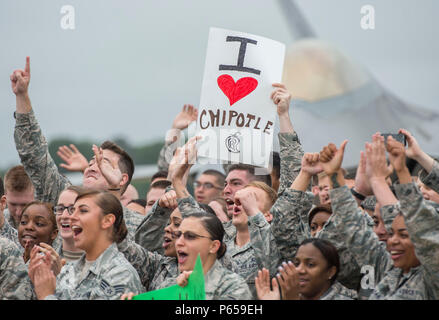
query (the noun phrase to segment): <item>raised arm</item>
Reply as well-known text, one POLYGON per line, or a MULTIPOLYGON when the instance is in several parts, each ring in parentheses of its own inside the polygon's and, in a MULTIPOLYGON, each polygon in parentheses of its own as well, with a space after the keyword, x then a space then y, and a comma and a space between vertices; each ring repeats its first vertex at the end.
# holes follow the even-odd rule
POLYGON ((270 211, 274 217, 271 225, 272 231, 283 260, 286 261, 293 259, 300 244, 303 240, 311 236, 307 221, 303 219, 308 213, 312 206, 313 195, 306 191, 314 174, 318 174, 322 169, 318 162, 319 154, 306 153, 301 160, 301 169, 299 173, 296 177, 290 188, 283 191, 270 211))
POLYGON ((181 112, 177 114, 173 122, 171 129, 167 133, 165 139, 165 143, 160 152, 158 160, 158 171, 168 171, 168 167, 176 149, 181 143, 181 139, 182 131, 188 127, 190 123, 197 120, 198 112, 197 108, 194 108, 194 106, 186 103, 183 107, 181 112))
POLYGON ((28 89, 30 78, 30 60, 28 56, 26 59, 26 65, 24 70, 15 70, 11 76, 11 81, 12 89, 16 97, 16 110, 15 114, 16 122, 14 136, 16 146, 20 159, 36 190, 36 198, 42 201, 56 203, 59 195, 70 183, 67 179, 59 173, 56 165, 49 153, 47 141, 43 135, 33 111, 28 93, 28 89))
POLYGON ((291 102, 291 95, 283 84, 276 83, 272 86, 276 88, 272 93, 271 98, 277 106, 277 112, 279 119, 280 130, 278 135, 280 147, 280 183, 278 191, 278 194, 281 194, 283 190, 288 189, 293 181, 294 181, 300 170, 301 161, 304 153, 298 137, 293 127, 289 114, 289 110, 291 102))

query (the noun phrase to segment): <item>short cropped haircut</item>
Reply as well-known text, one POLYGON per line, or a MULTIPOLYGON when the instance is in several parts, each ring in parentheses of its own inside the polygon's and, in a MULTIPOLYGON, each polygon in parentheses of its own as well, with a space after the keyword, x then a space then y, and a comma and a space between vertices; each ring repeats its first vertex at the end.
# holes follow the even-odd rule
POLYGON ((8 191, 17 192, 21 192, 29 190, 33 190, 33 184, 22 165, 18 165, 11 168, 6 172, 4 180, 4 187, 6 194, 8 191))
POLYGON ((100 147, 104 150, 110 150, 115 153, 119 155, 120 158, 118 162, 119 168, 121 172, 127 174, 129 179, 127 183, 121 188, 121 194, 123 194, 127 188, 131 181, 134 173, 134 163, 132 159, 127 152, 115 143, 107 140, 108 141, 103 142, 100 147))
POLYGON ((162 189, 166 189, 167 187, 172 185, 172 182, 171 182, 167 180, 160 180, 155 182, 151 185, 149 190, 153 189, 151 188, 162 189))
POLYGON ((252 181, 243 188, 252 187, 254 187, 260 189, 266 193, 270 201, 270 203, 269 207, 264 208, 264 211, 268 211, 273 206, 277 199, 277 193, 273 188, 269 186, 265 183, 260 181, 252 181))
POLYGON ((238 170, 242 170, 248 172, 246 173, 250 176, 249 178, 250 182, 255 181, 260 181, 265 183, 269 186, 271 187, 271 177, 269 174, 263 175, 255 175, 255 171, 258 167, 250 165, 244 164, 232 164, 228 169, 227 173, 228 175, 231 171, 238 170))
POLYGON ((146 200, 144 199, 135 199, 131 200, 128 204, 135 203, 141 205, 143 207, 147 206, 146 205, 146 200))
POLYGON ((211 169, 207 170, 206 169, 203 173, 202 171, 202 175, 210 175, 216 177, 216 180, 219 186, 224 187, 226 176, 222 173, 219 171, 211 169))
POLYGON ((167 179, 168 175, 168 173, 169 172, 165 171, 162 170, 157 172, 151 177, 151 181, 153 181, 158 178, 162 178, 167 179))

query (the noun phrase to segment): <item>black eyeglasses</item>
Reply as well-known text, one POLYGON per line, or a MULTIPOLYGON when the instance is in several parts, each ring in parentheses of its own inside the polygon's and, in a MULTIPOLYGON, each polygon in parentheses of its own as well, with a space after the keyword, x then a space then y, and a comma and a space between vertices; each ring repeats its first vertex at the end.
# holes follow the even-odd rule
POLYGON ((218 187, 216 186, 211 183, 206 183, 202 184, 202 183, 196 181, 196 182, 193 183, 193 185, 195 189, 201 187, 205 188, 206 189, 213 189, 211 188, 220 189, 224 189, 220 187, 218 187))
POLYGON ((75 209, 73 205, 67 207, 63 205, 56 205, 58 206, 54 206, 53 210, 56 215, 60 215, 63 214, 64 210, 67 209, 68 214, 71 215, 74 213, 75 209))
POLYGON ((198 238, 207 238, 213 240, 211 237, 199 235, 194 233, 190 231, 183 232, 179 231, 173 231, 175 232, 171 232, 171 234, 174 239, 179 239, 183 234, 184 239, 189 241, 194 240, 198 238))

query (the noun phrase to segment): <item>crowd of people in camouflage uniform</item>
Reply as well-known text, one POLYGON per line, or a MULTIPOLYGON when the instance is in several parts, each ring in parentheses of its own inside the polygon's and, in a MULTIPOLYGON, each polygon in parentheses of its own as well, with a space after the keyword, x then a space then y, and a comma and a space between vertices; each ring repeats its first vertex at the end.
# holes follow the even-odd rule
POLYGON ((407 147, 390 136, 386 139, 378 132, 366 143, 354 175, 350 175, 343 167, 343 155, 350 141, 344 140, 340 146, 330 143, 317 153, 305 153, 290 118, 291 96, 283 84, 273 84, 272 100, 276 106, 280 129, 278 136, 281 152, 273 154, 273 169, 265 174, 257 174, 257 168, 243 164, 225 164, 223 172, 211 169, 203 171, 195 181, 193 195, 188 190, 188 178, 197 155, 197 135, 177 149, 175 142, 181 139, 181 133, 197 116, 197 108, 186 104, 174 120, 158 159, 158 172, 152 178, 150 187, 143 202, 131 195, 134 164, 128 153, 111 140, 93 147, 94 157, 88 161, 74 145, 61 147, 58 154, 65 162, 64 169, 83 172, 82 186, 75 186, 62 174, 49 153, 47 142, 38 123, 29 98, 30 62, 28 56, 24 70, 15 70, 10 78, 16 100, 14 140, 22 164, 12 167, 0 181, 0 299, 82 299, 131 299, 134 295, 175 285, 186 286, 199 254, 204 271, 206 300, 337 300, 370 299, 434 300, 439 298, 439 162, 424 152, 410 132, 400 129, 407 142, 407 147), (418 172, 407 167, 408 159, 417 162, 418 172))

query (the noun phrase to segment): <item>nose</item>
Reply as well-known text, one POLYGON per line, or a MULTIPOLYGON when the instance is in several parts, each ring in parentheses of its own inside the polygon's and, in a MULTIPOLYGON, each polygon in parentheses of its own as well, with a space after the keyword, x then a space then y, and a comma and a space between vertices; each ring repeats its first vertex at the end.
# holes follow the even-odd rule
POLYGON ((304 264, 301 262, 296 268, 297 272, 300 274, 305 274, 306 272, 305 267, 304 269, 304 264))
POLYGON ((233 192, 229 184, 228 184, 224 187, 223 191, 224 195, 231 195, 233 192))

